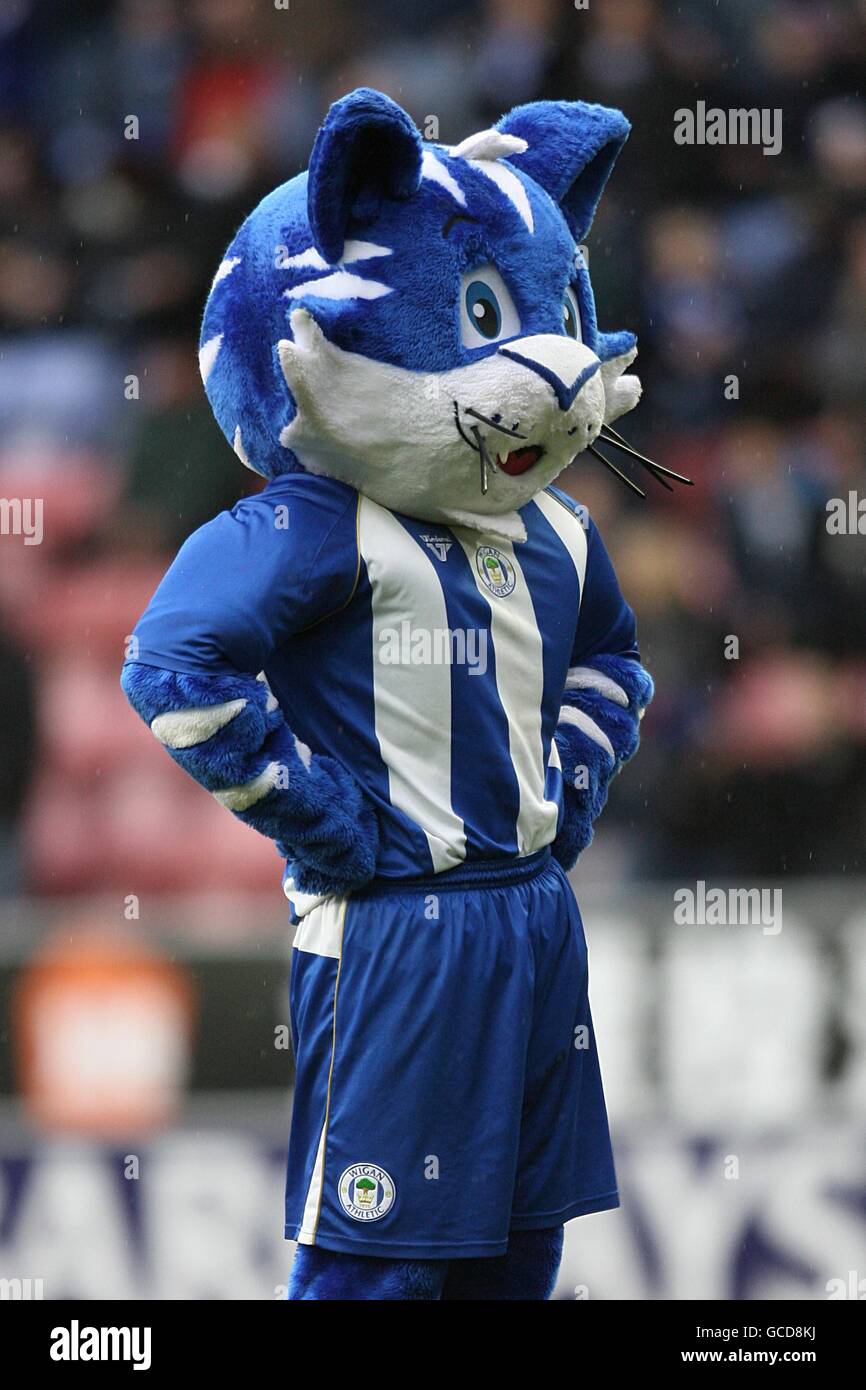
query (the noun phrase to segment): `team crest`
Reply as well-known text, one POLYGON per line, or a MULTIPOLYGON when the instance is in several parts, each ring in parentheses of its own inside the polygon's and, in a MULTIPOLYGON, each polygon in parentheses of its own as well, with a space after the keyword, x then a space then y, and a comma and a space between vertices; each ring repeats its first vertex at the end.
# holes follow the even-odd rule
POLYGON ((497 597, 507 597, 513 591, 516 581, 516 575, 512 565, 501 551, 491 546, 479 546, 476 551, 476 566, 480 577, 486 588, 497 597))
POLYGON ((389 1174, 375 1164, 359 1163, 344 1170, 339 1182, 339 1196, 342 1207, 350 1217, 361 1222, 375 1221, 385 1216, 392 1206, 395 1198, 395 1185, 389 1174))

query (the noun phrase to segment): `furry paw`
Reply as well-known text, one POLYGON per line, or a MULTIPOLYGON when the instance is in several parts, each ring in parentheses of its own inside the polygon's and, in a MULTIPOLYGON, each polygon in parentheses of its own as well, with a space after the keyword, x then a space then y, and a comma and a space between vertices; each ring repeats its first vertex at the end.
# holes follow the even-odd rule
POLYGON ((277 841, 278 848, 287 858, 291 875, 297 888, 304 893, 342 895, 367 883, 374 876, 379 844, 379 826, 376 811, 353 778, 335 759, 313 755, 303 796, 318 812, 308 829, 292 838, 291 842, 277 841))
POLYGON ((610 781, 638 749, 640 719, 653 694, 653 680, 637 660, 602 655, 592 658, 592 665, 571 667, 555 737, 564 779, 564 818, 551 850, 563 867, 569 869, 593 838, 593 826, 606 804, 610 781))

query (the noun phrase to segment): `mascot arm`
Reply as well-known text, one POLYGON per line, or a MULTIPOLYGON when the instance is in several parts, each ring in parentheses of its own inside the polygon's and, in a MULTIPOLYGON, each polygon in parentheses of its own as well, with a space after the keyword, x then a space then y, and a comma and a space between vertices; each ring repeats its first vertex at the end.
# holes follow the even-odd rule
POLYGON ((552 852, 568 870, 592 840, 593 825, 603 810, 612 778, 638 749, 640 720, 653 695, 653 679, 640 663, 633 612, 622 597, 613 568, 593 521, 589 522, 587 564, 581 611, 555 738, 563 775, 563 814, 552 852))
MULTIPOLYGON (((172 758, 241 820, 274 841, 289 862, 295 883, 304 893, 344 893, 372 878, 379 840, 376 814, 357 783, 338 760, 312 753, 290 730, 263 674, 269 654, 304 627, 327 616, 350 598, 358 569, 351 542, 340 544, 344 515, 295 515, 287 531, 275 528, 275 509, 266 492, 205 525, 185 543, 136 628, 120 681, 128 699, 172 758)), ((354 535, 354 510, 345 525, 354 535)))

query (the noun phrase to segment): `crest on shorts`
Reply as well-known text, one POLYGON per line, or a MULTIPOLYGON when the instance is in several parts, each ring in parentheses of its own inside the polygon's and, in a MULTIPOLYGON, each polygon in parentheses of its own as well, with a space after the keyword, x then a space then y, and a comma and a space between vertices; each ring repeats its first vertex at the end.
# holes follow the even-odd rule
POLYGON ((347 1168, 341 1176, 338 1187, 340 1202, 345 1212, 353 1219, 364 1222, 377 1220, 385 1216, 392 1206, 395 1198, 395 1185, 388 1172, 374 1164, 360 1163, 347 1168))

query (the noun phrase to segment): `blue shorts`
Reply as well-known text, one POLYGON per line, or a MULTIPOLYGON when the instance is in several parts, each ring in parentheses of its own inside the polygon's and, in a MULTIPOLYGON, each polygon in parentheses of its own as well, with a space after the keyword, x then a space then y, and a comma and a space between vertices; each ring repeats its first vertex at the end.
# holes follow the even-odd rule
POLYGON ((619 1205, 602 1086, 588 1001, 586 944, 580 916, 566 876, 547 850, 524 861, 453 871, 434 880, 381 884, 342 900, 326 900, 299 922, 292 960, 291 1013, 297 1072, 288 1165, 285 1236, 335 1251, 400 1258, 445 1258, 501 1255, 510 1230, 553 1227, 579 1215, 619 1205))

